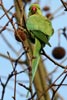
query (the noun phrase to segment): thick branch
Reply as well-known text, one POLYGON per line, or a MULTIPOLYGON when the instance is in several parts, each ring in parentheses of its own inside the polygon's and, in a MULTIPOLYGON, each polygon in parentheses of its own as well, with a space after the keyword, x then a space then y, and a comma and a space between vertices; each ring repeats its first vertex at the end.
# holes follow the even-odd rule
MULTIPOLYGON (((41 93, 42 94, 44 90, 45 91, 47 86, 46 81, 45 81, 44 76, 47 76, 45 72, 44 66, 42 62, 40 62, 37 72, 36 72, 35 79, 34 79, 34 86, 35 86, 36 92, 37 93, 37 98, 39 98, 41 93), (42 70, 40 71, 40 68, 42 68, 42 70), (42 73, 44 73, 42 74, 42 73), (41 74, 40 74, 41 73, 41 74)), ((20 0, 20 2, 19 5, 18 5, 19 0, 14 0, 16 6, 16 13, 17 14, 16 17, 18 22, 17 23, 20 23, 17 25, 24 26, 24 22, 23 19, 25 19, 23 18, 25 14, 24 14, 24 11, 20 9, 20 8, 24 8, 22 7, 24 5, 22 4, 22 0, 20 0), (19 8, 19 5, 20 5, 20 8, 19 8), (23 12, 22 11, 23 11, 23 12), (22 18, 22 19, 21 19, 22 18), (22 21, 22 22, 21 22, 22 21)), ((29 65, 31 65, 30 61, 32 57, 32 51, 33 51, 33 48, 32 48, 33 46, 31 45, 31 43, 28 41, 28 39, 25 40, 25 41, 23 41, 23 44, 25 48, 24 49, 27 47, 29 47, 29 52, 27 53, 27 61, 28 61, 29 65)), ((44 95, 41 97, 41 100, 50 100, 50 98, 48 94, 48 92, 46 93, 46 96, 44 95)), ((31 66, 30 66, 31 67, 31 66)))

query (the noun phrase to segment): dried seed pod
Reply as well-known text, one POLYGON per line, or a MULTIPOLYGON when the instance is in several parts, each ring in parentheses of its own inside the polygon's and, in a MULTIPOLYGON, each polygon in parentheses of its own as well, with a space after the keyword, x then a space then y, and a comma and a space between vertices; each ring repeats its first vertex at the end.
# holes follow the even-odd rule
POLYGON ((15 37, 17 41, 21 42, 26 40, 26 34, 24 33, 25 32, 20 29, 17 29, 17 32, 15 32, 15 37))
POLYGON ((55 47, 52 52, 53 57, 56 59, 62 59, 65 55, 66 53, 64 48, 62 47, 55 47))
POLYGON ((50 9, 50 7, 48 6, 44 6, 43 9, 43 11, 49 11, 50 9))
POLYGON ((53 15, 51 13, 47 13, 46 16, 47 18, 52 19, 53 19, 53 15))

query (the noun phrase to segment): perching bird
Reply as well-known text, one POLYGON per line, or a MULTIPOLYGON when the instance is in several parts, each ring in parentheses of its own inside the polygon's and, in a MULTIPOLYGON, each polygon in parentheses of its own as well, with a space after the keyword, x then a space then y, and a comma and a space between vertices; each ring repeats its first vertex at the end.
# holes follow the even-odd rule
POLYGON ((28 20, 27 18, 26 25, 27 29, 29 32, 29 34, 31 38, 30 39, 34 44, 33 53, 33 57, 34 57, 36 58, 32 60, 32 82, 33 82, 35 75, 35 74, 37 70, 40 59, 40 54, 41 56, 40 52, 41 50, 46 44, 50 46, 50 43, 48 42, 54 31, 51 23, 49 19, 48 19, 44 16, 42 14, 39 4, 32 4, 29 9, 28 20))

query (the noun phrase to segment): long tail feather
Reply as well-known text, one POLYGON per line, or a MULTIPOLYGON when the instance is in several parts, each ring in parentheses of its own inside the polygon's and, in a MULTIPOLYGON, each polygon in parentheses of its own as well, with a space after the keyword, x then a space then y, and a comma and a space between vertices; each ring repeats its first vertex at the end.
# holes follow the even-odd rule
MULTIPOLYGON (((32 61, 32 73, 31 82, 29 88, 32 84, 34 79, 38 66, 40 59, 40 53, 41 45, 39 41, 40 40, 35 39, 35 44, 33 50, 33 55, 34 59, 32 61)), ((27 93, 27 98, 29 95, 29 90, 27 93)))
POLYGON ((35 44, 33 52, 33 56, 35 57, 32 61, 32 83, 33 81, 35 76, 38 66, 40 59, 40 53, 41 45, 39 41, 40 40, 35 39, 35 44))

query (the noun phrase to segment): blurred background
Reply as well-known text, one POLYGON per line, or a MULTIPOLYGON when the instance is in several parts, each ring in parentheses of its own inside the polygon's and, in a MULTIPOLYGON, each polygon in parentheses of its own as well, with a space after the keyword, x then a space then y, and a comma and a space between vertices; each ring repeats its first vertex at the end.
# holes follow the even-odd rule
MULTIPOLYGON (((65 7, 64 6, 61 0, 22 0, 24 6, 26 17, 27 18, 29 6, 33 3, 37 2, 38 4, 39 2, 43 15, 44 16, 48 17, 51 21, 54 29, 54 33, 50 40, 51 47, 46 46, 44 49, 47 55, 49 55, 49 57, 58 63, 64 66, 66 66, 67 64, 67 12, 65 8, 66 6, 67 6, 67 0, 63 0, 65 5, 65 7)), ((11 23, 10 22, 6 15, 6 12, 7 11, 8 16, 11 18, 12 16, 15 12, 15 5, 14 0, 2 0, 4 6, 6 10, 4 11, 1 5, 1 0, 0 1, 0 98, 2 98, 3 90, 3 85, 1 84, 5 84, 14 67, 16 63, 16 59, 24 52, 23 44, 15 39, 15 35, 14 30, 11 23)), ((4 99, 2 100, 28 100, 28 98, 26 98, 27 90, 22 86, 18 85, 18 83, 22 83, 26 86, 29 87, 29 82, 28 71, 24 69, 28 68, 27 67, 25 63, 26 63, 26 56, 24 53, 18 62, 16 69, 18 72, 24 71, 16 76, 16 79, 15 76, 11 77, 6 87, 4 95, 4 99), (12 98, 14 97, 14 90, 16 85, 16 88, 16 99, 12 98), (16 84, 15 83, 15 78, 16 80, 16 84)), ((58 98, 53 100, 67 100, 67 94, 66 96, 67 88, 67 78, 63 79, 65 78, 64 77, 66 73, 65 72, 62 76, 61 73, 63 73, 64 69, 61 68, 56 65, 45 56, 42 56, 42 59, 45 66, 51 83, 50 84, 52 83, 57 79, 56 84, 54 85, 58 84, 64 79, 64 81, 62 85, 59 88, 57 92, 59 95, 59 97, 56 97, 58 98), (61 75, 61 77, 59 79, 56 78, 61 75)), ((16 18, 13 18, 13 22, 16 29, 17 27, 16 18)), ((51 98, 52 96, 52 92, 51 90, 49 91, 50 97, 51 98)), ((33 91, 35 91, 34 87, 36 86, 33 86, 33 91)), ((57 88, 55 87, 54 87, 55 89, 57 88)), ((35 99, 36 100, 36 96, 35 99)), ((32 100, 31 98, 30 100, 32 100)))

